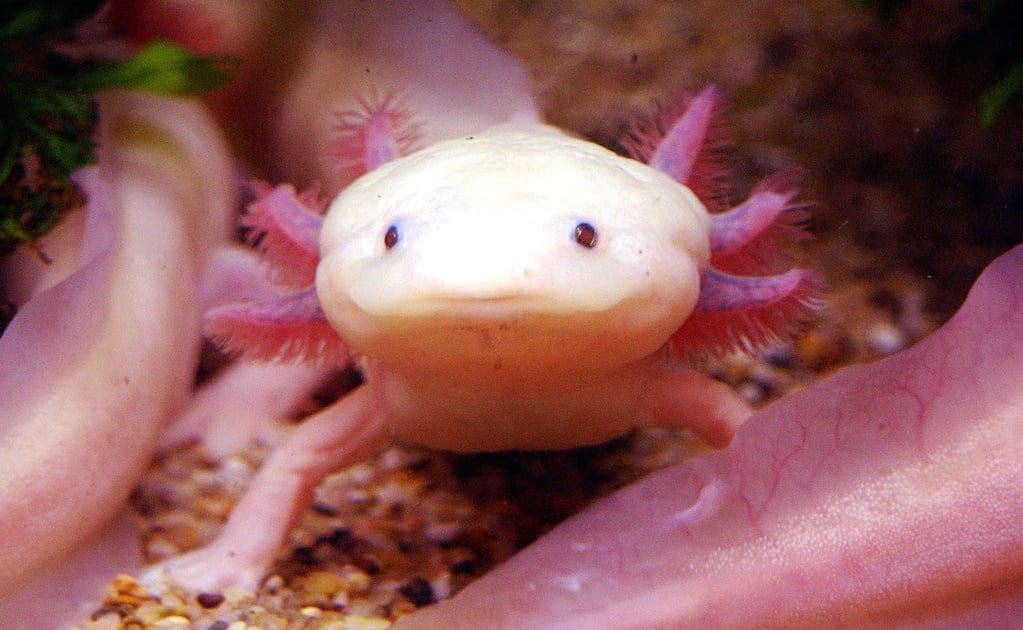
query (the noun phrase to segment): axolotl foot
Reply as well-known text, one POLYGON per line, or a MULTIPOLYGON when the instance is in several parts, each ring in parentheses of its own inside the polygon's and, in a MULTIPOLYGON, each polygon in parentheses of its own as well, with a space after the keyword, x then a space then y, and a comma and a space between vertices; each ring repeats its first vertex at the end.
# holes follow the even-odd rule
POLYGON ((262 562, 254 562, 253 556, 236 552, 219 540, 211 545, 166 560, 150 566, 139 576, 139 580, 151 593, 161 594, 169 590, 172 585, 185 586, 196 593, 209 592, 218 592, 229 586, 252 592, 256 591, 266 572, 266 568, 262 562))

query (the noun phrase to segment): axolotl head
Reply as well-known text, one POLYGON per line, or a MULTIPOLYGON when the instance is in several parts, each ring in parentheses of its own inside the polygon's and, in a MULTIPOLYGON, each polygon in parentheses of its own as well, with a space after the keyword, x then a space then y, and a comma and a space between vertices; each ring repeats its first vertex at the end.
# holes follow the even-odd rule
POLYGON ((405 360, 428 356, 459 370, 494 361, 540 367, 547 361, 560 366, 568 356, 580 367, 588 362, 633 361, 656 352, 687 318, 697 303, 701 273, 709 262, 708 213, 690 189, 654 168, 546 127, 502 128, 439 143, 382 165, 347 187, 331 204, 323 225, 316 287, 325 316, 353 349, 371 358, 405 360))

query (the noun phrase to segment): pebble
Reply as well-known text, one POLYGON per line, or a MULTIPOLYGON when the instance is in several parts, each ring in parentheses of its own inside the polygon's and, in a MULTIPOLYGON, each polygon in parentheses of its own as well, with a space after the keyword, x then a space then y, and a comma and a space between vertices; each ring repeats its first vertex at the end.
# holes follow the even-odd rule
POLYGON ((140 584, 134 577, 124 574, 120 574, 115 577, 113 582, 108 587, 108 596, 104 603, 111 606, 122 605, 136 606, 153 598, 147 589, 140 584))
POLYGON ((152 627, 157 630, 189 630, 191 627, 191 621, 186 617, 175 615, 171 616, 165 617, 153 623, 152 627))
POLYGON ((385 630, 393 624, 388 620, 377 617, 372 618, 353 615, 349 615, 345 617, 344 621, 351 630, 385 630))
POLYGON ((313 606, 305 606, 300 609, 299 613, 303 616, 309 618, 313 618, 318 619, 323 616, 323 610, 317 607, 313 606))
POLYGON ((448 598, 453 595, 453 587, 451 581, 451 575, 445 571, 435 578, 430 583, 431 587, 436 600, 440 601, 448 598))
POLYGON ((370 587, 372 583, 372 577, 366 572, 355 567, 349 567, 344 574, 344 587, 346 591, 354 593, 362 593, 367 591, 370 587))
POLYGON ((267 578, 264 584, 264 589, 271 594, 275 594, 285 587, 285 581, 283 577, 277 573, 267 578))
POLYGON ((162 606, 167 609, 181 611, 185 610, 186 606, 185 602, 182 597, 174 593, 167 593, 161 596, 159 601, 162 606))
POLYGON ((431 583, 421 576, 417 576, 404 585, 399 591, 414 604, 417 606, 424 606, 436 602, 437 598, 433 590, 431 583))
POLYGON ((389 620, 376 617, 365 617, 354 615, 345 615, 342 619, 324 623, 318 626, 319 630, 385 630, 393 624, 389 620))
POLYGON ((875 322, 869 329, 867 333, 867 341, 870 349, 880 355, 886 356, 894 353, 904 348, 907 342, 906 336, 901 329, 891 322, 882 322, 875 322))
POLYGON ((253 466, 243 458, 238 456, 234 456, 227 459, 221 469, 221 474, 217 476, 217 480, 224 485, 225 490, 232 493, 245 491, 255 473, 253 466))
POLYGON ((196 597, 197 602, 204 608, 215 608, 225 601, 224 595, 220 593, 199 593, 196 597))
POLYGON ((328 571, 313 571, 305 577, 304 586, 308 591, 328 599, 335 597, 341 591, 345 588, 345 583, 340 576, 328 571))
POLYGON ((741 398, 751 405, 757 405, 764 401, 765 395, 764 389, 756 383, 749 381, 744 381, 735 389, 741 398))
POLYGON ((462 532, 464 528, 462 524, 457 522, 433 523, 427 525, 425 533, 427 538, 432 541, 442 543, 450 542, 454 539, 462 532))
POLYGON ((238 608, 249 605, 255 600, 255 594, 243 589, 235 587, 226 587, 222 592, 225 598, 225 602, 232 608, 238 608))

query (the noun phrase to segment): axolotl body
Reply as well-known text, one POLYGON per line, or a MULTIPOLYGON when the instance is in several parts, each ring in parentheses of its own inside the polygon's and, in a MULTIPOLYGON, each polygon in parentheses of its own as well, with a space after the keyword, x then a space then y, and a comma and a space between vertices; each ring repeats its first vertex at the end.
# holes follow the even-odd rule
POLYGON ((379 100, 345 119, 342 154, 355 157, 359 177, 338 195, 323 217, 313 194, 298 195, 291 186, 264 187, 245 220, 255 231, 283 291, 271 299, 221 305, 207 314, 207 332, 226 347, 263 359, 359 360, 366 382, 334 404, 303 421, 269 459, 213 544, 151 569, 150 578, 165 576, 197 589, 257 585, 322 477, 397 437, 437 448, 464 451, 565 448, 604 442, 641 427, 689 428, 717 447, 725 445, 750 410, 727 386, 679 364, 689 355, 756 349, 790 335, 817 306, 818 277, 802 268, 777 273, 780 241, 803 234, 796 224, 801 214, 791 173, 767 179, 741 205, 712 214, 687 182, 713 204, 717 173, 707 167, 708 130, 715 119, 718 95, 711 88, 646 124, 637 126, 626 144, 634 157, 625 157, 541 124, 510 125, 412 150, 416 130, 391 99, 379 100))

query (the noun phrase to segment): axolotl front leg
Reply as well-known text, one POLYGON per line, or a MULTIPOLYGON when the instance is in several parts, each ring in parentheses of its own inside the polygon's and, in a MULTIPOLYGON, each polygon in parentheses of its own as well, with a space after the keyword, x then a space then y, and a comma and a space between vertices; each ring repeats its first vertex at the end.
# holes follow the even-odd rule
POLYGON ((671 365, 672 356, 758 347, 788 333, 813 307, 817 279, 803 269, 762 276, 736 275, 770 265, 772 245, 790 228, 795 190, 789 176, 768 179, 742 206, 712 217, 685 183, 691 176, 703 139, 717 95, 707 90, 692 100, 662 138, 640 137, 637 150, 654 168, 544 127, 503 128, 440 143, 403 157, 382 145, 401 135, 388 127, 386 108, 366 111, 364 132, 350 135, 365 145, 369 172, 341 192, 323 220, 313 198, 286 186, 266 190, 246 220, 267 233, 261 244, 272 266, 294 270, 279 298, 265 302, 226 305, 209 312, 208 331, 225 345, 264 358, 358 354, 366 358, 367 382, 341 401, 306 420, 271 457, 213 545, 154 569, 195 588, 215 589, 232 583, 255 588, 323 475, 365 456, 395 435, 434 447, 462 451, 563 448, 606 441, 643 425, 690 429, 723 447, 750 411, 727 387, 701 374, 671 365), (645 142, 657 147, 644 156, 645 142))
POLYGON ((359 388, 340 401, 305 419, 269 457, 232 513, 223 530, 211 544, 149 568, 141 580, 153 587, 167 580, 186 586, 199 592, 214 592, 230 585, 255 591, 287 536, 311 502, 314 488, 327 474, 366 457, 390 439, 386 424, 386 406, 377 387, 367 385, 359 388))

